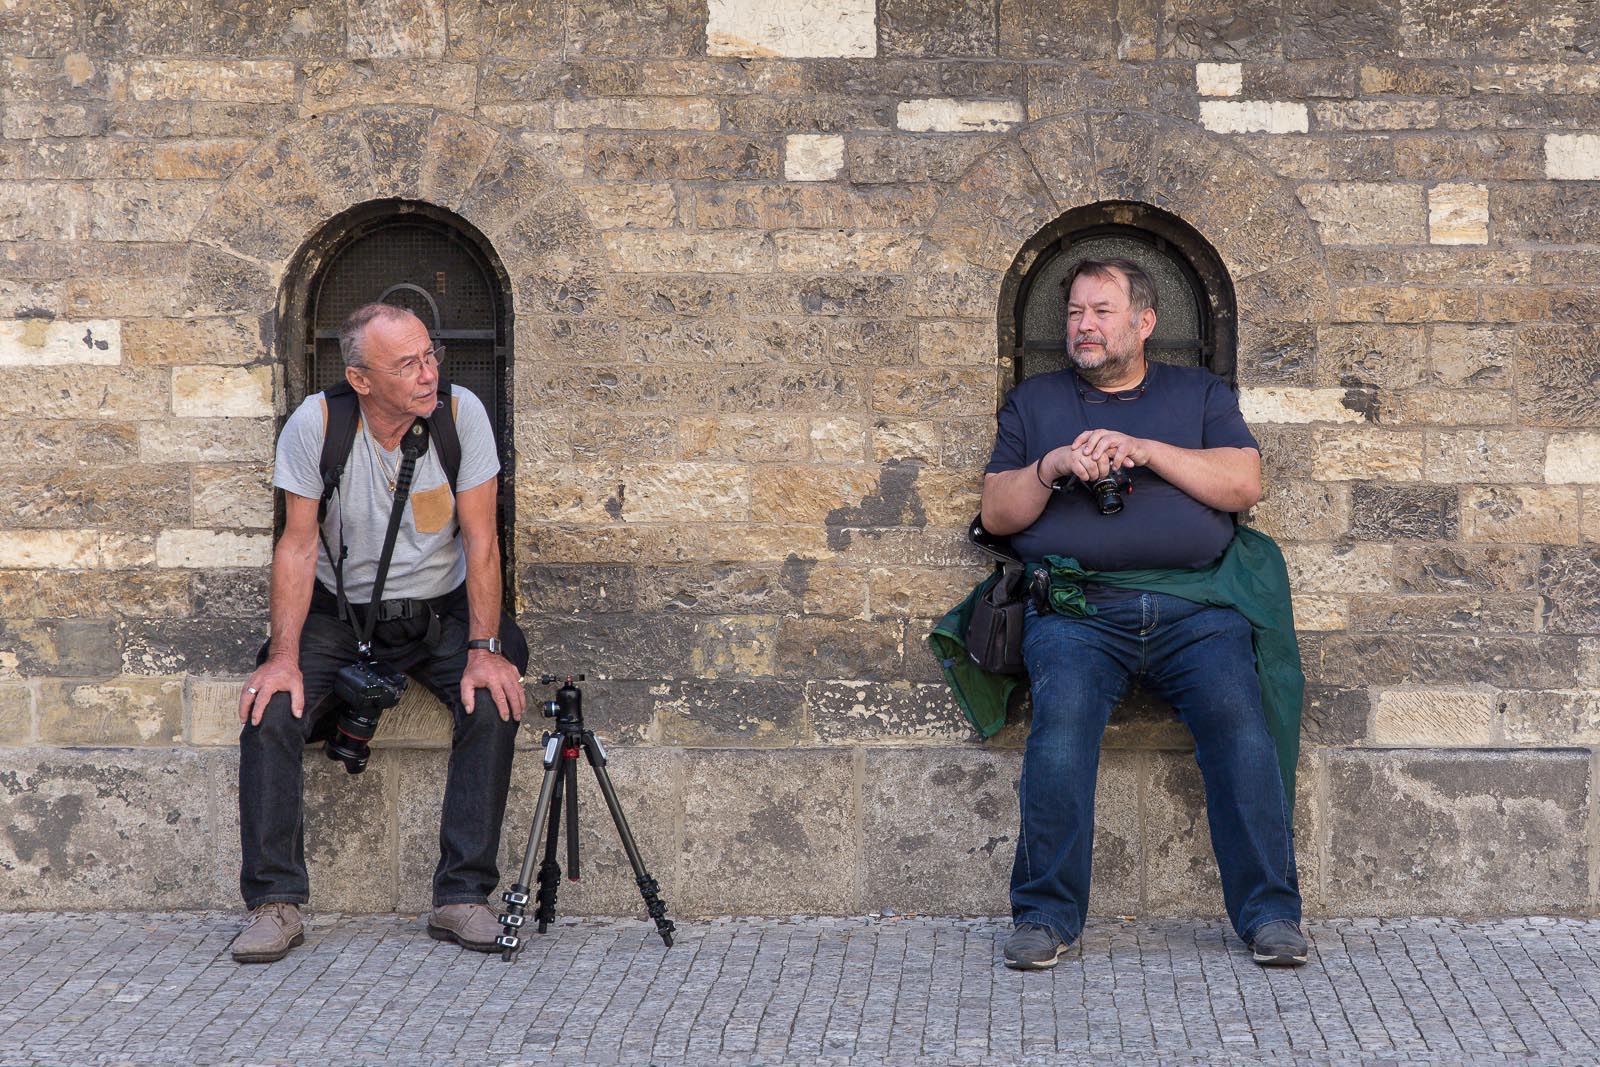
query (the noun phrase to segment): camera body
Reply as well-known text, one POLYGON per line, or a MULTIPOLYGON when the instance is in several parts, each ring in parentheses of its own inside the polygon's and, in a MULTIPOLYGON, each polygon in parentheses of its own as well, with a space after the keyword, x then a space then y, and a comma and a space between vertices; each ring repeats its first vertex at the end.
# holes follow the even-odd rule
POLYGON ((330 759, 341 760, 349 774, 359 774, 366 768, 370 754, 369 745, 383 711, 397 704, 407 685, 405 676, 387 664, 374 660, 365 660, 347 665, 335 675, 333 693, 344 705, 337 720, 335 736, 327 742, 326 753, 330 759))
POLYGON ((1117 469, 1094 481, 1084 484, 1094 498, 1101 515, 1114 515, 1121 511, 1124 505, 1124 494, 1132 492, 1132 480, 1124 471, 1117 469))

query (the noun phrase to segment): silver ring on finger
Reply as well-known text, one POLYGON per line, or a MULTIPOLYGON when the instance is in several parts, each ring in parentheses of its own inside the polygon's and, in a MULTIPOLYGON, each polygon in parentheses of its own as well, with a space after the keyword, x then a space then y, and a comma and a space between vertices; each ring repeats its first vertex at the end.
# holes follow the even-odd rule
POLYGON ((247 687, 247 692, 252 695, 256 695, 258 693, 258 689, 254 687, 247 687))

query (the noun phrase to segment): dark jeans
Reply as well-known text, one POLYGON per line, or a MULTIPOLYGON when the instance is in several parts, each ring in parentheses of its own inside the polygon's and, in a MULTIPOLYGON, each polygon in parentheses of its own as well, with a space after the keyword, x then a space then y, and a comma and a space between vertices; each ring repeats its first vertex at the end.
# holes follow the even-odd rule
POLYGON ((1098 615, 1078 618, 1026 610, 1023 651, 1032 687, 1033 715, 1019 786, 1021 822, 1011 884, 1013 921, 1045 924, 1069 942, 1082 932, 1089 898, 1094 798, 1101 741, 1110 714, 1133 678, 1170 702, 1195 738, 1195 757, 1202 773, 1210 831, 1230 922, 1247 942, 1265 922, 1302 917, 1290 821, 1274 747, 1264 720, 1248 621, 1233 609, 1208 607, 1166 594, 1142 593, 1098 607, 1098 615))
MULTIPOLYGON (((466 596, 460 589, 442 606, 439 639, 432 648, 420 642, 425 625, 412 619, 377 623, 372 652, 433 692, 451 712, 454 722, 440 830, 440 858, 434 877, 434 906, 456 903, 484 903, 499 881, 497 858, 518 723, 502 721, 487 689, 477 689, 474 713, 466 714, 458 691, 467 660, 466 596)), ((338 670, 358 659, 353 628, 314 606, 302 632, 300 651, 306 714, 295 720, 288 693, 275 693, 257 726, 245 725, 240 740, 241 893, 248 908, 273 901, 306 904, 310 892, 303 843, 303 757, 306 744, 330 736, 338 714, 338 700, 323 701, 338 670)), ((513 620, 503 614, 499 634, 508 659, 525 671, 528 655, 526 641, 513 620)))

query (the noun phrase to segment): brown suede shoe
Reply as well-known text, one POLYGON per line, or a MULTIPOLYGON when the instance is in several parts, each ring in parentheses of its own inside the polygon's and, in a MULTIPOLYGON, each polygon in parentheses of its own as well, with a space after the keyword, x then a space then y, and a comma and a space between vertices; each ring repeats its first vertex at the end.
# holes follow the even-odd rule
POLYGON ((485 904, 461 903, 434 907, 428 922, 428 933, 434 940, 453 941, 470 950, 482 952, 501 951, 495 940, 503 931, 494 911, 485 904))
POLYGON ((250 912, 245 928, 236 936, 231 946, 232 958, 239 963, 270 963, 284 958, 290 950, 304 943, 304 929, 297 904, 283 902, 271 902, 259 906, 250 912))

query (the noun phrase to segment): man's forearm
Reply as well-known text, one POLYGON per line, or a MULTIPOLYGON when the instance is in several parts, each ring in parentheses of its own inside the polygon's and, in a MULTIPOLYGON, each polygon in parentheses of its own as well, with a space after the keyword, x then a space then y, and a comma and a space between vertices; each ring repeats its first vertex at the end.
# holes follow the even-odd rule
POLYGON ((981 502, 981 516, 984 527, 991 533, 1002 536, 1024 530, 1034 522, 1044 510, 1051 494, 1050 489, 1041 483, 1036 465, 1031 464, 1016 470, 986 475, 981 502))
POLYGON ((309 611, 317 557, 315 543, 308 551, 302 546, 290 545, 288 538, 280 538, 273 557, 270 594, 270 656, 297 665, 300 637, 309 611))
POLYGON ((1241 512, 1254 505, 1260 499, 1261 489, 1259 453, 1252 449, 1229 447, 1205 449, 1187 449, 1155 441, 1148 441, 1149 453, 1145 465, 1153 472, 1200 503, 1224 512, 1241 512))
POLYGON ((467 587, 469 614, 469 638, 491 638, 499 634, 502 599, 500 556, 496 539, 489 538, 486 545, 466 545, 467 587))

